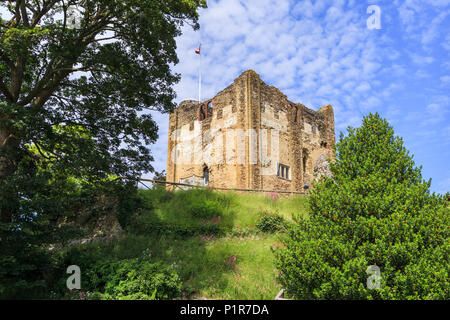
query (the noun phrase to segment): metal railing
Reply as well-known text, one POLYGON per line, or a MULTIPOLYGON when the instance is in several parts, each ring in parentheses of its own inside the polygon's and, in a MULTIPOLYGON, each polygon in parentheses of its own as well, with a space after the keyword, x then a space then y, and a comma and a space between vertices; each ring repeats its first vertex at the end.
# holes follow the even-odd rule
POLYGON ((135 180, 139 182, 148 188, 150 188, 141 182, 150 182, 160 184, 167 184, 177 186, 183 186, 193 188, 199 188, 215 190, 235 191, 252 192, 277 193, 300 194, 305 195, 309 193, 303 191, 299 191, 277 190, 272 190, 256 189, 236 188, 214 187, 209 185, 209 186, 194 185, 182 183, 170 182, 166 181, 162 181, 151 179, 137 178, 119 177, 122 179, 126 179, 135 180))

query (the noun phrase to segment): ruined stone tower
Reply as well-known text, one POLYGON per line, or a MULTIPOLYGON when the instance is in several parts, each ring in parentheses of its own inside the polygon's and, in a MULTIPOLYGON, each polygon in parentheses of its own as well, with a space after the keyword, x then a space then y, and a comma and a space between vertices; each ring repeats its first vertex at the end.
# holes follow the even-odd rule
POLYGON ((214 187, 302 191, 304 184, 310 184, 314 178, 324 174, 327 170, 325 158, 332 156, 331 148, 335 142, 334 113, 330 104, 321 108, 316 112, 299 103, 290 102, 285 95, 276 88, 265 84, 252 69, 244 72, 229 86, 220 92, 212 99, 201 102, 190 100, 183 101, 170 115, 167 169, 167 181, 203 185, 210 185, 214 187))

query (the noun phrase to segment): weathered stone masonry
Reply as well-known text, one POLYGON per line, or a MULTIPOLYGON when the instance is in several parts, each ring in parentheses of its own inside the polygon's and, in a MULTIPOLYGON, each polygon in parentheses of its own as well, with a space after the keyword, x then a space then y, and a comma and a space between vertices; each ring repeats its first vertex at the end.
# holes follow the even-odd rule
POLYGON ((220 92, 212 99, 199 103, 193 100, 184 101, 170 114, 167 169, 167 181, 200 184, 207 183, 213 187, 244 188, 274 190, 288 190, 297 191, 302 190, 304 184, 310 184, 314 178, 328 173, 325 158, 332 156, 331 148, 335 142, 334 115, 332 107, 328 104, 317 111, 310 110, 300 103, 293 103, 276 88, 265 84, 252 69, 243 73, 229 86, 220 92))

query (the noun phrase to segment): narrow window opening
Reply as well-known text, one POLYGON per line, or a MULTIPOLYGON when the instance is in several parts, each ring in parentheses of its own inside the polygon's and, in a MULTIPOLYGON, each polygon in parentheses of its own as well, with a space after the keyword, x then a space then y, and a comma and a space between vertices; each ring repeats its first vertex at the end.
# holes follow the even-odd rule
POLYGON ((199 114, 200 112, 199 116, 200 120, 204 120, 206 118, 205 107, 206 106, 202 105, 200 107, 199 114))
POLYGON ((302 163, 303 165, 303 173, 306 173, 306 169, 308 156, 308 151, 305 149, 303 149, 302 163))
POLYGON ((207 104, 207 117, 211 117, 212 116, 212 112, 213 106, 212 101, 209 101, 207 104))
POLYGON ((209 171, 208 167, 205 167, 203 170, 203 172, 204 184, 207 185, 209 184, 209 171))

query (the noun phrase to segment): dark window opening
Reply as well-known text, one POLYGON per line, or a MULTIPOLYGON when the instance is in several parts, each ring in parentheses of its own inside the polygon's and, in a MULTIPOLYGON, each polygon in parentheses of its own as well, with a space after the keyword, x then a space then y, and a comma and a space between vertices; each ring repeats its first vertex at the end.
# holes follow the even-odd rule
POLYGON ((281 164, 278 164, 277 172, 277 176, 281 178, 288 179, 289 179, 289 166, 281 164))
POLYGON ((320 145, 321 147, 326 148, 327 146, 327 142, 323 141, 322 141, 320 145))
POLYGON ((303 165, 303 173, 306 173, 306 169, 308 156, 308 151, 305 149, 303 149, 302 163, 303 165))
POLYGON ((200 120, 204 120, 206 118, 205 107, 206 106, 202 105, 200 107, 199 114, 200 112, 199 116, 200 120))
POLYGON ((206 167, 203 169, 203 173, 204 183, 206 185, 208 185, 209 181, 209 171, 208 167, 206 167))

